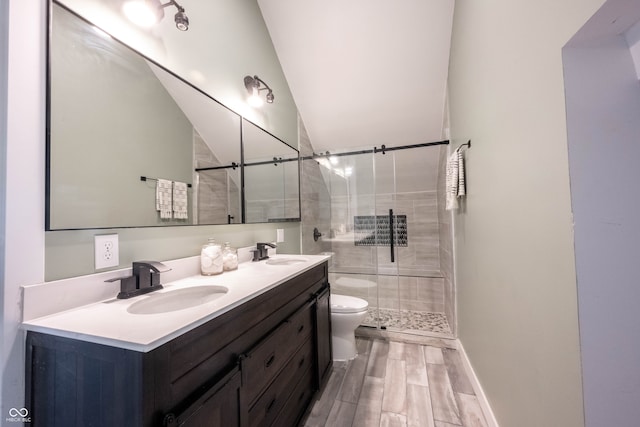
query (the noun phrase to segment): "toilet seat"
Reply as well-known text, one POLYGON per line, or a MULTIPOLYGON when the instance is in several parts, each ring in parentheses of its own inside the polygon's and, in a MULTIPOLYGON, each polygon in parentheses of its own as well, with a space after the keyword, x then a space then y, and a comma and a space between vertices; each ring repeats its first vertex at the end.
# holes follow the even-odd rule
POLYGON ((368 302, 360 298, 343 295, 331 294, 330 298, 331 306, 331 313, 358 313, 367 310, 368 306, 368 302))

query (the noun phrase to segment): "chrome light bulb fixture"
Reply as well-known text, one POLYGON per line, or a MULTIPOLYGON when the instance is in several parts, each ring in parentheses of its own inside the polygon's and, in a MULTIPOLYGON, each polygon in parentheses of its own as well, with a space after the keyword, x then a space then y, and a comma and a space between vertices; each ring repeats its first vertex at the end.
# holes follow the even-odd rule
POLYGON ((128 0, 123 5, 123 11, 129 20, 144 28, 149 28, 164 18, 164 8, 171 6, 175 6, 178 11, 174 17, 175 26, 181 31, 187 31, 189 26, 189 20, 183 7, 174 0, 171 0, 164 4, 161 3, 160 0, 128 0))
POLYGON ((178 12, 175 14, 174 19, 176 26, 180 31, 187 31, 189 26, 189 20, 185 12, 183 7, 179 6, 178 4, 174 2, 177 8, 178 8, 178 12))
POLYGON ((261 106, 263 102, 260 96, 260 92, 264 90, 268 91, 265 97, 266 102, 270 104, 274 102, 274 95, 272 89, 261 79, 256 75, 252 77, 248 75, 244 77, 244 84, 247 90, 250 95, 248 102, 251 106, 256 107, 261 106))

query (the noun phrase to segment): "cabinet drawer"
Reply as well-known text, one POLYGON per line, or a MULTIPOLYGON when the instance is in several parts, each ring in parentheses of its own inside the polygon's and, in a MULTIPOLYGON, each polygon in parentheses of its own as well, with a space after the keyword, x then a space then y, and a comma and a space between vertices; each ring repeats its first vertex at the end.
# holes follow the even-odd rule
POLYGON ((272 427, 291 427, 296 426, 307 407, 307 405, 313 396, 315 392, 313 385, 313 370, 308 370, 302 377, 291 393, 288 399, 274 423, 273 422, 272 427))
MULTIPOLYGON (((313 348, 312 340, 307 340, 294 356, 287 364, 270 387, 259 397, 254 405, 250 408, 248 416, 248 424, 250 427, 259 426, 267 426, 271 425, 290 397, 297 383, 306 376, 312 377, 313 355, 312 356, 313 348)), ((309 385, 310 392, 313 386, 309 385)))
POLYGON ((194 427, 213 426, 238 427, 240 424, 240 411, 238 395, 241 384, 239 369, 236 367, 229 373, 212 386, 195 401, 191 404, 179 414, 172 413, 168 414, 164 417, 164 427, 194 427))
POLYGON ((274 378, 283 366, 287 363, 291 356, 302 343, 310 337, 313 327, 313 313, 311 304, 307 304, 282 323, 259 344, 247 353, 242 363, 243 383, 247 388, 245 399, 251 404, 254 400, 274 378))

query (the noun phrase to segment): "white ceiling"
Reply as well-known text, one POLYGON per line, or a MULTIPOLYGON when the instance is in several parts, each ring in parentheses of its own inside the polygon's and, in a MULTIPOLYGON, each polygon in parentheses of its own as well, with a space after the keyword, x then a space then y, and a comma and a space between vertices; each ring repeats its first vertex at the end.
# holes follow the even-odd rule
POLYGON ((321 1, 281 0, 257 0, 300 114, 315 149, 319 151, 386 145, 391 146, 437 141, 445 138, 446 87, 454 0, 325 0, 321 1))

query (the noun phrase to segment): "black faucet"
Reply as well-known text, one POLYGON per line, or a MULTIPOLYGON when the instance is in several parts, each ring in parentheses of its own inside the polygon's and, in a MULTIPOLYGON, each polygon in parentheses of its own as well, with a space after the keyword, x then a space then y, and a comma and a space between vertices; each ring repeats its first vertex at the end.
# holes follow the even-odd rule
POLYGON ((278 247, 274 244, 270 243, 257 243, 256 246, 256 250, 253 251, 254 255, 253 257, 253 261, 260 261, 269 258, 268 254, 268 250, 266 247, 268 246, 272 248, 278 247))
POLYGON ((119 299, 126 299, 164 288, 160 283, 160 273, 172 270, 160 262, 152 261, 137 261, 132 264, 133 275, 110 279, 106 282, 112 282, 118 280, 121 282, 121 290, 116 297, 119 299))

